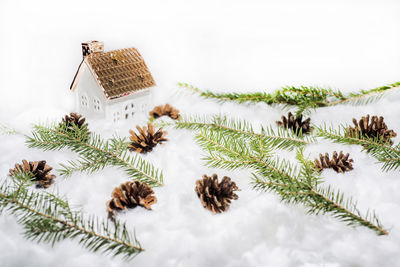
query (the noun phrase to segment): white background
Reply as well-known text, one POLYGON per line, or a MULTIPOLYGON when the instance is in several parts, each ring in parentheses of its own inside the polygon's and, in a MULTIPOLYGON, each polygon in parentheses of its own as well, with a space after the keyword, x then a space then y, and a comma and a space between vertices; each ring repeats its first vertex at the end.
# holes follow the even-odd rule
MULTIPOLYGON (((154 104, 172 103, 185 114, 225 113, 250 120, 256 124, 273 124, 285 112, 261 104, 247 107, 230 103, 221 105, 184 94, 176 88, 176 82, 187 82, 218 91, 270 91, 284 85, 311 85, 328 86, 346 91, 372 88, 399 80, 400 64, 400 1, 101 1, 0 1, 0 122, 15 128, 24 134, 29 134, 32 123, 49 120, 59 120, 63 114, 74 110, 74 101, 69 86, 81 59, 81 42, 92 40, 104 41, 106 50, 136 46, 145 59, 158 85, 153 97, 154 104)), ((328 216, 306 216, 304 207, 284 205, 271 193, 258 193, 250 189, 248 172, 215 170, 203 167, 200 150, 194 142, 190 132, 169 129, 169 142, 157 148, 145 158, 164 170, 165 187, 155 189, 158 200, 152 212, 137 208, 119 216, 136 228, 137 236, 146 251, 130 262, 98 254, 92 254, 73 241, 60 242, 53 247, 24 240, 21 234, 23 230, 11 215, 0 216, 0 266, 183 266, 397 266, 400 262, 400 181, 398 172, 382 173, 372 158, 360 152, 360 148, 342 146, 325 142, 308 147, 311 158, 319 153, 342 149, 350 153, 355 162, 355 170, 342 176, 328 170, 324 172, 327 183, 356 198, 361 211, 374 208, 390 232, 390 236, 378 237, 369 229, 349 227, 328 216), (203 209, 193 190, 197 178, 214 172, 232 177, 242 190, 227 214, 213 215, 203 209)), ((77 174, 68 179, 58 178, 55 186, 75 204, 82 206, 84 211, 105 217, 105 205, 114 187, 127 180, 121 171, 111 168, 91 175, 77 174)), ((314 123, 347 123, 368 113, 384 116, 389 127, 400 133, 399 109, 400 93, 395 93, 376 104, 358 107, 344 106, 322 109, 311 115, 314 123)), ((35 160, 46 159, 53 167, 77 156, 68 152, 45 152, 25 148, 23 135, 3 136, 0 145, 0 173, 5 177, 9 168, 22 159, 35 160)), ((89 121, 92 129, 106 137, 114 133, 126 137, 128 129, 145 122, 143 117, 114 128, 100 121, 89 121)))

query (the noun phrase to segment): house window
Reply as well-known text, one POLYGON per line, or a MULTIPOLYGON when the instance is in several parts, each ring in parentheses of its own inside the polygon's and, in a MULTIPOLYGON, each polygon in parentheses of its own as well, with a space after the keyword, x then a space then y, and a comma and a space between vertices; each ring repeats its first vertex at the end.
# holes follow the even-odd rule
POLYGON ((133 117, 135 113, 135 107, 134 103, 131 102, 131 103, 126 104, 125 109, 124 107, 124 111, 125 115, 124 114, 125 119, 133 118, 133 117))
POLYGON ((93 100, 93 107, 95 111, 99 112, 101 110, 101 106, 100 101, 96 96, 93 100))
POLYGON ((114 111, 113 117, 113 121, 116 122, 120 121, 121 118, 120 113, 121 112, 117 111, 115 113, 114 111))
POLYGON ((81 95, 81 99, 80 103, 81 101, 81 106, 85 108, 88 108, 89 104, 88 106, 88 96, 86 94, 82 94, 84 95, 81 95))

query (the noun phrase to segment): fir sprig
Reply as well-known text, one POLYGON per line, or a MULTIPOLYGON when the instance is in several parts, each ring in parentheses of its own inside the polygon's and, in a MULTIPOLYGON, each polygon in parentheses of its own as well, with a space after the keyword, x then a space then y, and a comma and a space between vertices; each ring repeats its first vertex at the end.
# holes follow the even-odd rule
POLYGON ((396 82, 391 84, 367 90, 345 94, 338 90, 334 90, 329 88, 313 87, 299 86, 301 87, 287 86, 282 88, 272 93, 261 92, 249 93, 238 93, 234 92, 230 93, 216 93, 209 90, 201 90, 191 85, 184 83, 179 83, 178 85, 197 93, 202 97, 210 99, 214 99, 219 102, 234 101, 240 103, 257 103, 262 102, 271 105, 297 106, 299 115, 305 110, 338 105, 350 103, 348 104, 358 105, 370 103, 378 100, 386 93, 400 87, 400 82, 396 82))
POLYGON ((27 239, 42 242, 53 244, 65 239, 78 239, 80 244, 84 247, 93 252, 99 252, 114 255, 112 256, 121 255, 126 259, 130 259, 144 250, 136 238, 134 233, 128 231, 126 224, 118 221, 109 224, 108 221, 101 220, 94 216, 84 216, 81 211, 72 210, 67 200, 57 195, 42 190, 34 192, 30 191, 28 186, 31 177, 27 174, 23 173, 17 173, 12 179, 7 179, 4 183, 0 185, 0 211, 8 211, 16 216, 19 222, 24 228, 24 234, 27 239))
POLYGON ((260 131, 255 131, 252 125, 244 120, 238 119, 231 119, 225 116, 213 115, 212 116, 202 117, 197 116, 185 117, 180 121, 173 123, 177 129, 186 129, 198 131, 198 130, 209 129, 215 131, 225 132, 234 138, 248 138, 255 139, 262 143, 262 146, 267 147, 272 147, 275 149, 285 149, 290 151, 296 148, 302 147, 315 141, 313 137, 309 136, 301 135, 300 136, 295 133, 286 130, 282 128, 277 128, 260 126, 260 131))
POLYGON ((75 131, 67 131, 64 125, 58 125, 54 124, 49 126, 35 125, 31 136, 27 136, 26 142, 29 147, 34 148, 39 148, 45 150, 60 150, 66 148, 79 154, 80 158, 74 161, 69 161, 68 164, 61 164, 62 169, 59 170, 62 175, 67 176, 71 175, 74 171, 81 171, 91 173, 103 169, 107 166, 114 166, 123 169, 127 175, 133 179, 145 182, 154 187, 163 185, 163 176, 162 171, 156 168, 150 163, 146 161, 138 154, 132 156, 127 148, 128 144, 125 138, 114 137, 108 140, 104 140, 97 134, 91 134, 89 140, 87 140, 87 129, 75 127, 75 131))
POLYGON ((234 138, 227 133, 205 129, 200 132, 196 137, 197 141, 202 148, 208 152, 204 158, 206 165, 214 168, 235 169, 249 169, 254 171, 253 178, 253 186, 257 189, 264 191, 272 191, 280 195, 283 201, 291 203, 300 203, 308 207, 308 212, 312 214, 321 214, 330 213, 336 218, 350 225, 360 225, 365 226, 375 231, 380 235, 385 235, 389 233, 382 226, 374 213, 362 216, 352 199, 345 199, 344 195, 338 190, 334 190, 329 187, 325 188, 321 187, 322 181, 312 162, 304 158, 301 149, 297 152, 297 157, 300 164, 300 168, 286 160, 281 160, 273 156, 270 150, 266 149, 262 146, 258 146, 255 140, 249 141, 244 138, 234 138))
POLYGON ((0 124, 0 134, 3 135, 15 135, 19 133, 17 130, 6 125, 0 124))
POLYGON ((345 126, 341 125, 337 130, 331 127, 324 125, 316 128, 315 135, 334 142, 337 143, 351 145, 361 145, 363 150, 377 159, 377 161, 383 164, 381 168, 385 171, 394 170, 400 169, 400 144, 392 146, 388 142, 384 142, 383 138, 379 139, 378 137, 372 138, 367 137, 356 131, 354 133, 347 131, 345 126))

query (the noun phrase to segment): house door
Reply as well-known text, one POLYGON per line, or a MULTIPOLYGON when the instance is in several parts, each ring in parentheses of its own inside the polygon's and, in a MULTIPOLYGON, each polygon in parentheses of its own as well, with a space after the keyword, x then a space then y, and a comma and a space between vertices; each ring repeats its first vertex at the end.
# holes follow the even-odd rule
POLYGON ((124 118, 126 119, 133 118, 133 117, 135 113, 135 104, 132 102, 130 102, 126 104, 124 108, 124 114, 125 112, 124 118))

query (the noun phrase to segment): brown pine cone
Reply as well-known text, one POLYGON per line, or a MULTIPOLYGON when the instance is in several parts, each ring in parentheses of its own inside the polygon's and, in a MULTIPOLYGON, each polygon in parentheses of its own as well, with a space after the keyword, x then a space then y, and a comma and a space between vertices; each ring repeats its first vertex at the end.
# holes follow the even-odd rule
POLYGON ((85 123, 85 118, 80 115, 76 113, 71 112, 69 115, 64 115, 66 116, 62 119, 62 123, 66 125, 68 129, 74 130, 73 129, 73 125, 75 125, 80 129, 84 127, 87 127, 88 125, 89 124, 85 123))
POLYGON ((154 192, 152 188, 148 184, 144 182, 142 183, 138 181, 129 181, 115 188, 112 193, 112 199, 107 202, 107 210, 109 219, 114 219, 117 211, 125 210, 129 208, 134 208, 138 206, 141 206, 151 211, 151 206, 157 202, 157 197, 153 196, 154 192))
POLYGON ((156 145, 168 140, 165 137, 167 133, 167 131, 163 131, 162 128, 158 129, 156 133, 154 130, 154 126, 152 124, 148 124, 148 128, 146 128, 146 126, 141 127, 137 126, 136 127, 139 132, 139 134, 137 134, 132 130, 129 131, 131 135, 130 138, 131 142, 129 146, 130 151, 135 151, 139 153, 146 153, 152 150, 156 145))
POLYGON ((388 130, 388 128, 384 121, 384 119, 381 115, 379 118, 376 116, 372 116, 369 122, 370 116, 369 114, 363 117, 358 121, 354 118, 353 119, 354 127, 349 126, 346 130, 346 135, 349 136, 358 137, 377 138, 385 143, 393 144, 392 137, 396 137, 398 135, 392 130, 388 130))
POLYGON ((9 172, 11 176, 17 173, 21 173, 23 172, 27 173, 31 175, 33 180, 37 182, 36 187, 41 188, 48 188, 54 181, 55 175, 49 173, 52 169, 53 168, 48 165, 47 165, 45 160, 29 162, 25 160, 22 160, 22 164, 15 164, 15 168, 14 169, 10 169, 9 172))
MULTIPOLYGON (((75 132, 75 130, 74 126, 75 126, 80 129, 88 128, 88 124, 86 123, 85 122, 86 119, 81 115, 72 112, 68 115, 65 115, 65 116, 60 124, 60 127, 63 127, 66 131, 70 133, 75 132)), ((85 137, 84 135, 84 141, 87 141, 89 137, 90 132, 88 130, 85 137)))
POLYGON ((235 200, 239 197, 232 191, 238 191, 239 189, 233 181, 228 177, 224 176, 221 182, 218 184, 218 178, 216 174, 214 174, 210 177, 204 174, 201 180, 197 180, 195 190, 203 205, 203 207, 215 213, 220 213, 229 209, 230 204, 232 199, 235 200))
POLYGON ((309 134, 313 129, 311 125, 310 124, 311 118, 309 118, 303 121, 302 119, 302 115, 296 117, 290 112, 289 111, 288 116, 289 117, 282 116, 282 121, 276 121, 277 125, 286 128, 291 129, 294 133, 299 134, 300 134, 300 130, 302 134, 309 134))
POLYGON ((152 118, 156 119, 162 116, 166 115, 175 120, 179 120, 180 118, 179 110, 175 108, 168 104, 164 105, 164 106, 162 105, 156 106, 153 110, 149 112, 149 114, 152 118))
POLYGON ((329 158, 329 154, 325 152, 325 155, 319 154, 319 160, 315 158, 315 165, 317 170, 321 171, 326 168, 333 168, 336 172, 341 173, 343 173, 347 171, 353 170, 352 164, 353 160, 354 159, 349 159, 349 153, 343 154, 342 150, 341 152, 340 150, 339 156, 335 150, 333 154, 331 161, 329 158))

